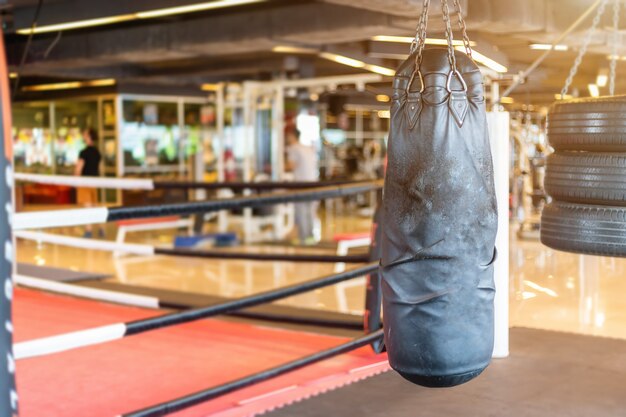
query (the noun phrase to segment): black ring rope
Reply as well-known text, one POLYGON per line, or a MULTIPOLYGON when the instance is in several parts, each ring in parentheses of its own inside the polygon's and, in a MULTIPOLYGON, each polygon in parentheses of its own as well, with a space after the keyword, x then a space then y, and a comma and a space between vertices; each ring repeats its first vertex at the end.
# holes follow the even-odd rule
POLYGON ((300 369, 304 367, 357 349, 383 338, 383 330, 379 330, 365 336, 355 339, 343 344, 286 363, 242 378, 179 398, 136 411, 124 414, 120 417, 159 417, 167 415, 247 387, 282 375, 300 369))
POLYGON ((359 321, 338 320, 312 317, 298 317, 285 314, 277 314, 257 312, 247 311, 241 311, 228 314, 231 316, 242 318, 269 322, 289 324, 327 328, 349 330, 358 330, 363 331, 363 323, 359 321))
POLYGON ((378 270, 379 266, 377 262, 343 272, 280 288, 210 306, 193 309, 125 323, 126 329, 124 337, 141 333, 152 330, 193 321, 218 315, 225 314, 262 304, 267 304, 285 298, 314 290, 366 275, 378 270))
POLYGON ((347 185, 315 188, 307 191, 297 191, 257 195, 225 199, 220 199, 204 201, 163 205, 133 207, 119 206, 108 209, 107 221, 113 221, 131 219, 155 217, 162 217, 174 215, 186 215, 203 213, 247 207, 257 207, 287 203, 292 203, 314 201, 330 198, 336 198, 382 189, 382 181, 376 181, 347 185))
POLYGON ((212 259, 232 259, 243 260, 266 261, 306 262, 327 263, 364 263, 370 261, 368 254, 356 255, 333 255, 311 254, 265 254, 238 252, 216 251, 210 251, 187 249, 179 249, 155 248, 154 255, 162 255, 186 257, 212 259))

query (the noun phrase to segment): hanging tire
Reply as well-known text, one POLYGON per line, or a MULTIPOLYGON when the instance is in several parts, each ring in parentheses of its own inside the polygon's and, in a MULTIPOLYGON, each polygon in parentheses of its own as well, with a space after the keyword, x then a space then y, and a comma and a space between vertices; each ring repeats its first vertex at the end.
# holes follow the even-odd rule
POLYGON ((545 185, 546 192, 557 200, 574 203, 607 205, 612 206, 626 206, 626 153, 614 153, 558 152, 548 157, 545 185))
POLYGON ((626 96, 613 96, 609 97, 576 99, 561 101, 554 104, 551 109, 548 118, 548 139, 551 146, 557 150, 595 151, 602 152, 626 152, 626 96))
POLYGON ((545 207, 542 214, 541 227, 541 242, 548 247, 558 250, 583 254, 626 257, 626 207, 609 207, 553 202, 545 207))

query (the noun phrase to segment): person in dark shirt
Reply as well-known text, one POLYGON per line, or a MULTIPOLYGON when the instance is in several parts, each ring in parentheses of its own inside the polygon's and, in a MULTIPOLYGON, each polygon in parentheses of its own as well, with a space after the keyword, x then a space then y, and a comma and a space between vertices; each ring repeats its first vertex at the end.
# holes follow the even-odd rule
MULTIPOLYGON (((81 151, 76 165, 74 175, 79 176, 96 177, 100 175, 100 169, 101 155, 97 147, 97 132, 92 128, 87 128, 82 133, 83 139, 87 146, 81 151)), ((77 192, 77 203, 86 207, 94 206, 98 204, 98 190, 95 188, 78 187, 77 192)), ((92 237, 92 227, 88 224, 85 231, 85 237, 92 237)), ((100 229, 100 235, 104 232, 100 229)))

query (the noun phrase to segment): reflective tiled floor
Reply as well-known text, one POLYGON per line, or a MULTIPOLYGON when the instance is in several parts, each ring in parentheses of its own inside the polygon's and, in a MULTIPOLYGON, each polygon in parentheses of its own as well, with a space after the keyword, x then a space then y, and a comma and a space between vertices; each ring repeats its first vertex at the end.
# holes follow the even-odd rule
MULTIPOLYGON (((538 240, 519 240, 511 232, 510 267, 510 321, 511 325, 621 338, 626 339, 626 260, 575 255, 551 250, 541 245, 538 240)), ((85 271, 111 273, 114 280, 134 285, 236 297, 332 273, 335 265, 328 264, 207 260, 169 257, 131 257, 115 258, 108 253, 20 241, 18 245, 18 261, 85 271)), ((363 298, 362 279, 353 285, 332 287, 286 300, 282 303, 304 307, 357 313, 362 310, 363 298)), ((329 240, 336 231, 366 231, 370 228, 368 219, 351 217, 334 219, 324 230, 324 239, 329 240)), ((243 248, 252 251, 291 253, 329 253, 330 249, 297 248, 286 246, 255 245, 243 248)), ((132 240, 163 244, 171 241, 171 236, 154 234, 136 234, 132 240)))

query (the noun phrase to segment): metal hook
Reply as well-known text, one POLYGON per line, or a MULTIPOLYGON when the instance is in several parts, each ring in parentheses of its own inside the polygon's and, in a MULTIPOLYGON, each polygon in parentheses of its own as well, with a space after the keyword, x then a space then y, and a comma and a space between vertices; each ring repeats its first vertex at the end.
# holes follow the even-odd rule
POLYGON ((413 72, 409 81, 406 88, 406 94, 408 95, 410 91, 410 89, 412 85, 415 80, 415 76, 418 75, 420 80, 421 85, 420 89, 420 93, 424 93, 425 87, 424 80, 422 75, 421 70, 418 69, 414 71, 413 72))
MULTIPOLYGON (((468 89, 467 85, 462 75, 458 70, 459 69, 453 68, 449 73, 447 78, 446 87, 448 93, 452 93, 451 84, 452 80, 452 76, 455 75, 460 81, 463 87, 463 91, 467 93, 468 89)), ((460 90, 456 90, 454 91, 458 91, 460 90)))

